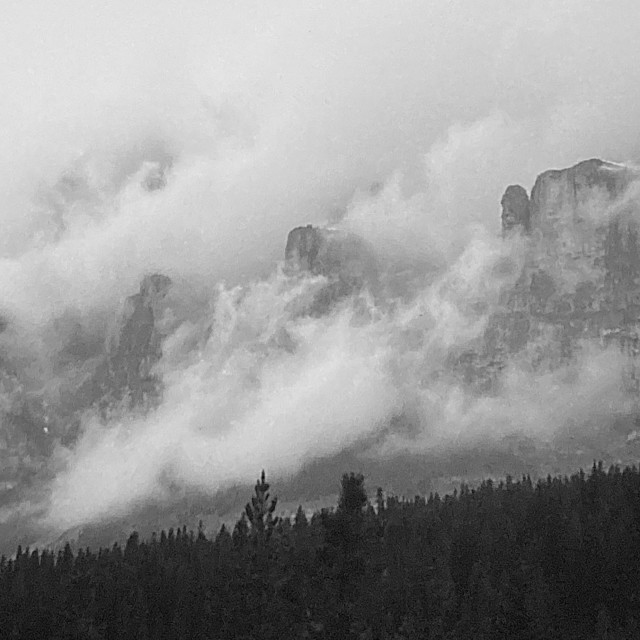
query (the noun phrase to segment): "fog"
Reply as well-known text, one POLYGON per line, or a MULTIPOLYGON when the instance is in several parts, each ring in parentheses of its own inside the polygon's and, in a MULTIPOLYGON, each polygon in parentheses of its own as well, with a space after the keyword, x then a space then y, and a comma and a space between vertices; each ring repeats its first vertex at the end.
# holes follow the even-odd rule
POLYGON ((507 184, 531 186, 539 172, 594 156, 622 162, 638 160, 640 101, 640 7, 634 2, 480 0, 473 2, 189 2, 74 2, 10 2, 1 24, 0 112, 0 311, 16 328, 8 351, 27 360, 33 389, 52 386, 50 323, 71 312, 101 337, 146 273, 161 272, 178 282, 177 314, 185 319, 166 339, 158 369, 166 385, 160 406, 146 415, 85 416, 77 443, 55 446, 43 506, 46 521, 61 529, 124 512, 147 499, 164 500, 175 484, 213 492, 237 482, 251 481, 261 468, 289 477, 310 460, 362 444, 362 455, 384 457, 401 451, 422 452, 496 441, 515 433, 546 442, 578 424, 629 412, 629 401, 619 389, 623 356, 585 344, 576 361, 558 370, 532 371, 526 355, 509 363, 497 396, 474 396, 443 371, 449 353, 478 339, 500 294, 516 280, 523 253, 517 242, 499 239, 499 201, 507 184), (367 239, 384 268, 405 269, 405 292, 363 293, 320 317, 303 312, 323 279, 293 277, 280 269, 288 230, 307 223, 338 225, 367 239), (140 183, 161 174, 167 186, 149 192, 140 183), (198 304, 184 292, 197 291, 198 304))

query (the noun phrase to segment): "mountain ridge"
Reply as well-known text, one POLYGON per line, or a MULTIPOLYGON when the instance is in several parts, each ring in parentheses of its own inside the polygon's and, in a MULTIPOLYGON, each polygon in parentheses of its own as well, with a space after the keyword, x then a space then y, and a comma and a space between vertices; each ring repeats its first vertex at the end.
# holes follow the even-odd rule
MULTIPOLYGON (((126 298, 120 316, 99 343, 84 330, 81 318, 70 315, 52 335, 65 338, 55 355, 71 373, 55 393, 45 397, 39 388, 25 385, 20 370, 6 357, 0 370, 13 403, 4 406, 5 441, 0 444, 0 458, 4 463, 2 504, 21 499, 20 486, 49 482, 52 475, 46 464, 59 441, 72 452, 87 417, 109 424, 110 416, 149 416, 162 405, 168 357, 172 363, 184 344, 186 363, 202 361, 207 349, 213 366, 225 367, 225 349, 236 348, 234 340, 250 340, 238 351, 252 366, 273 351, 286 359, 296 354, 300 344, 290 324, 329 319, 353 305, 357 322, 366 322, 368 303, 351 304, 372 295, 374 305, 393 316, 393 302, 385 299, 384 264, 366 239, 337 226, 327 227, 307 225, 293 228, 287 235, 281 267, 269 281, 228 290, 219 287, 212 314, 197 321, 179 309, 181 283, 160 273, 150 273, 141 280, 139 290, 126 298), (264 335, 242 306, 254 291, 267 316, 276 300, 285 313, 264 335), (221 358, 210 356, 218 348, 221 358), (219 324, 230 321, 230 329, 219 324)), ((558 370, 579 356, 586 342, 603 349, 614 345, 627 359, 624 382, 629 404, 629 419, 615 424, 623 439, 636 430, 640 414, 638 360, 640 353, 640 246, 638 242, 640 207, 633 188, 640 174, 636 168, 591 158, 566 169, 541 172, 530 191, 519 185, 509 185, 496 209, 502 220, 502 239, 496 237, 496 269, 516 270, 500 286, 496 300, 486 305, 463 299, 471 311, 486 315, 485 327, 475 336, 439 347, 446 357, 432 370, 414 372, 424 378, 421 385, 458 384, 469 399, 498 397, 505 384, 506 371, 515 363, 541 375, 558 370)), ((401 407, 384 431, 411 430, 415 411, 401 407)), ((419 323, 395 337, 409 340, 406 349, 421 348, 427 328, 419 323)), ((357 455, 357 444, 349 444, 349 455, 357 455)), ((409 318, 414 313, 410 305, 402 308, 409 318)), ((8 319, 6 336, 14 329, 8 319)))

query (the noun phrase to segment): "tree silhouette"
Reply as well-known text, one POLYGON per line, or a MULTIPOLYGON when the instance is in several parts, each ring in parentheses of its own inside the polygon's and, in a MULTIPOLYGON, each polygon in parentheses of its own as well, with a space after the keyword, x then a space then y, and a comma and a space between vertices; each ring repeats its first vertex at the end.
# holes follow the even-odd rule
POLYGON ((362 513, 363 508, 367 505, 368 501, 367 495, 364 486, 364 476, 359 473, 357 474, 353 473, 343 475, 342 479, 340 496, 338 506, 338 512, 352 517, 356 517, 362 513))
POLYGON ((267 541, 271 536, 280 519, 273 515, 277 505, 277 496, 270 500, 269 490, 270 486, 266 481, 265 472, 263 469, 260 479, 256 481, 254 489, 255 495, 251 498, 251 502, 246 504, 245 509, 245 513, 250 524, 253 534, 257 536, 260 541, 267 541))
POLYGON ((0 558, 0 636, 34 640, 45 638, 134 638, 141 640, 168 638, 337 638, 348 640, 393 640, 490 638, 516 640, 539 638, 634 640, 640 637, 640 470, 595 467, 590 472, 532 482, 529 477, 497 483, 487 481, 474 489, 465 486, 453 495, 405 500, 378 492, 377 509, 369 506, 361 474, 344 474, 337 509, 325 509, 309 518, 301 507, 293 518, 276 518, 264 472, 256 484, 254 495, 232 530, 223 525, 215 539, 207 539, 202 525, 197 534, 178 527, 143 541, 134 532, 124 546, 117 545, 97 551, 64 549, 40 552, 21 547, 12 559, 0 558))

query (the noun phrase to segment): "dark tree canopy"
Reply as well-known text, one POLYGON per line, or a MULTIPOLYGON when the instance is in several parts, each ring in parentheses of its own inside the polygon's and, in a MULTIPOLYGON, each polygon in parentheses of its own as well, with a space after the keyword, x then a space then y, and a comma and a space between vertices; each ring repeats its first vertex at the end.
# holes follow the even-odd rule
POLYGON ((237 638, 248 639, 467 640, 472 639, 537 640, 619 640, 640 638, 640 474, 636 467, 622 469, 594 464, 591 472, 533 482, 529 477, 497 483, 488 480, 475 488, 464 486, 453 495, 399 499, 379 491, 370 507, 362 474, 344 474, 337 509, 325 509, 309 518, 301 506, 293 519, 275 516, 276 500, 271 498, 264 471, 255 486, 254 495, 234 527, 208 538, 201 523, 196 534, 183 527, 143 540, 134 532, 125 544, 98 550, 83 549, 74 554, 68 544, 57 553, 19 548, 14 558, 0 558, 0 638, 35 639, 188 639, 237 638))
POLYGON ((343 475, 342 479, 340 496, 338 506, 338 511, 350 515, 359 515, 368 502, 368 498, 364 485, 364 476, 361 474, 356 474, 352 473, 343 475))

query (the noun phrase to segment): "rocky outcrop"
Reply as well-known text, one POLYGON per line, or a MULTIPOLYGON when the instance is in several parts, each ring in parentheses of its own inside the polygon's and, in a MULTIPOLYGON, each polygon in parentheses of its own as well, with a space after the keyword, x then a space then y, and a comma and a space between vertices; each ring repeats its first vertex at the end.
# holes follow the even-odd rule
POLYGON ((308 225, 293 229, 288 236, 285 251, 285 265, 289 273, 303 272, 326 277, 328 282, 319 299, 319 304, 326 304, 351 294, 366 287, 374 290, 378 281, 378 268, 375 256, 364 240, 354 234, 335 229, 320 228, 308 225))
POLYGON ((294 269, 298 269, 315 273, 322 273, 323 270, 322 261, 320 257, 321 249, 325 248, 327 244, 327 231, 308 225, 305 227, 299 227, 294 229, 288 234, 285 252, 285 258, 287 266, 294 269))
POLYGON ((139 292, 126 299, 120 317, 106 342, 103 352, 94 368, 74 394, 64 399, 67 414, 77 413, 95 404, 104 410, 123 401, 127 407, 144 406, 155 401, 161 393, 161 381, 152 371, 162 355, 162 341, 165 336, 158 326, 165 311, 165 297, 173 282, 162 274, 153 274, 145 277, 141 283, 139 292))
POLYGON ((625 348, 637 344, 640 333, 640 249, 638 241, 640 210, 637 199, 630 196, 630 186, 640 175, 637 169, 592 158, 567 169, 543 172, 536 180, 529 199, 524 188, 517 186, 508 187, 502 199, 502 226, 505 237, 518 228, 529 236, 525 266, 514 288, 504 293, 500 308, 492 317, 477 356, 465 360, 491 362, 535 344, 538 360, 550 366, 571 356, 580 337, 598 339, 605 342, 615 339, 625 348))
POLYGON ((328 277, 337 277, 353 281, 355 285, 360 286, 377 277, 377 267, 375 258, 371 250, 361 238, 354 234, 335 229, 321 228, 309 225, 293 229, 288 236, 285 251, 285 259, 288 266, 328 277))
POLYGON ((549 170, 538 176, 531 192, 531 221, 532 227, 541 231, 543 236, 556 237, 560 228, 579 224, 587 221, 599 224, 606 221, 607 211, 612 202, 621 197, 632 180, 638 177, 638 173, 626 166, 597 159, 589 159, 564 170, 549 170))
POLYGON ((530 230, 530 208, 529 197, 525 189, 519 185, 510 185, 506 190, 501 201, 502 211, 502 225, 503 235, 518 229, 528 233, 530 230))
POLYGON ((103 382, 107 387, 108 394, 118 398, 128 394, 133 404, 141 404, 146 396, 158 394, 159 381, 152 373, 152 369, 161 357, 161 343, 162 337, 157 328, 156 323, 163 311, 163 301, 168 290, 172 283, 168 277, 158 274, 145 276, 141 284, 139 293, 127 298, 115 335, 107 346, 106 378, 103 382))

